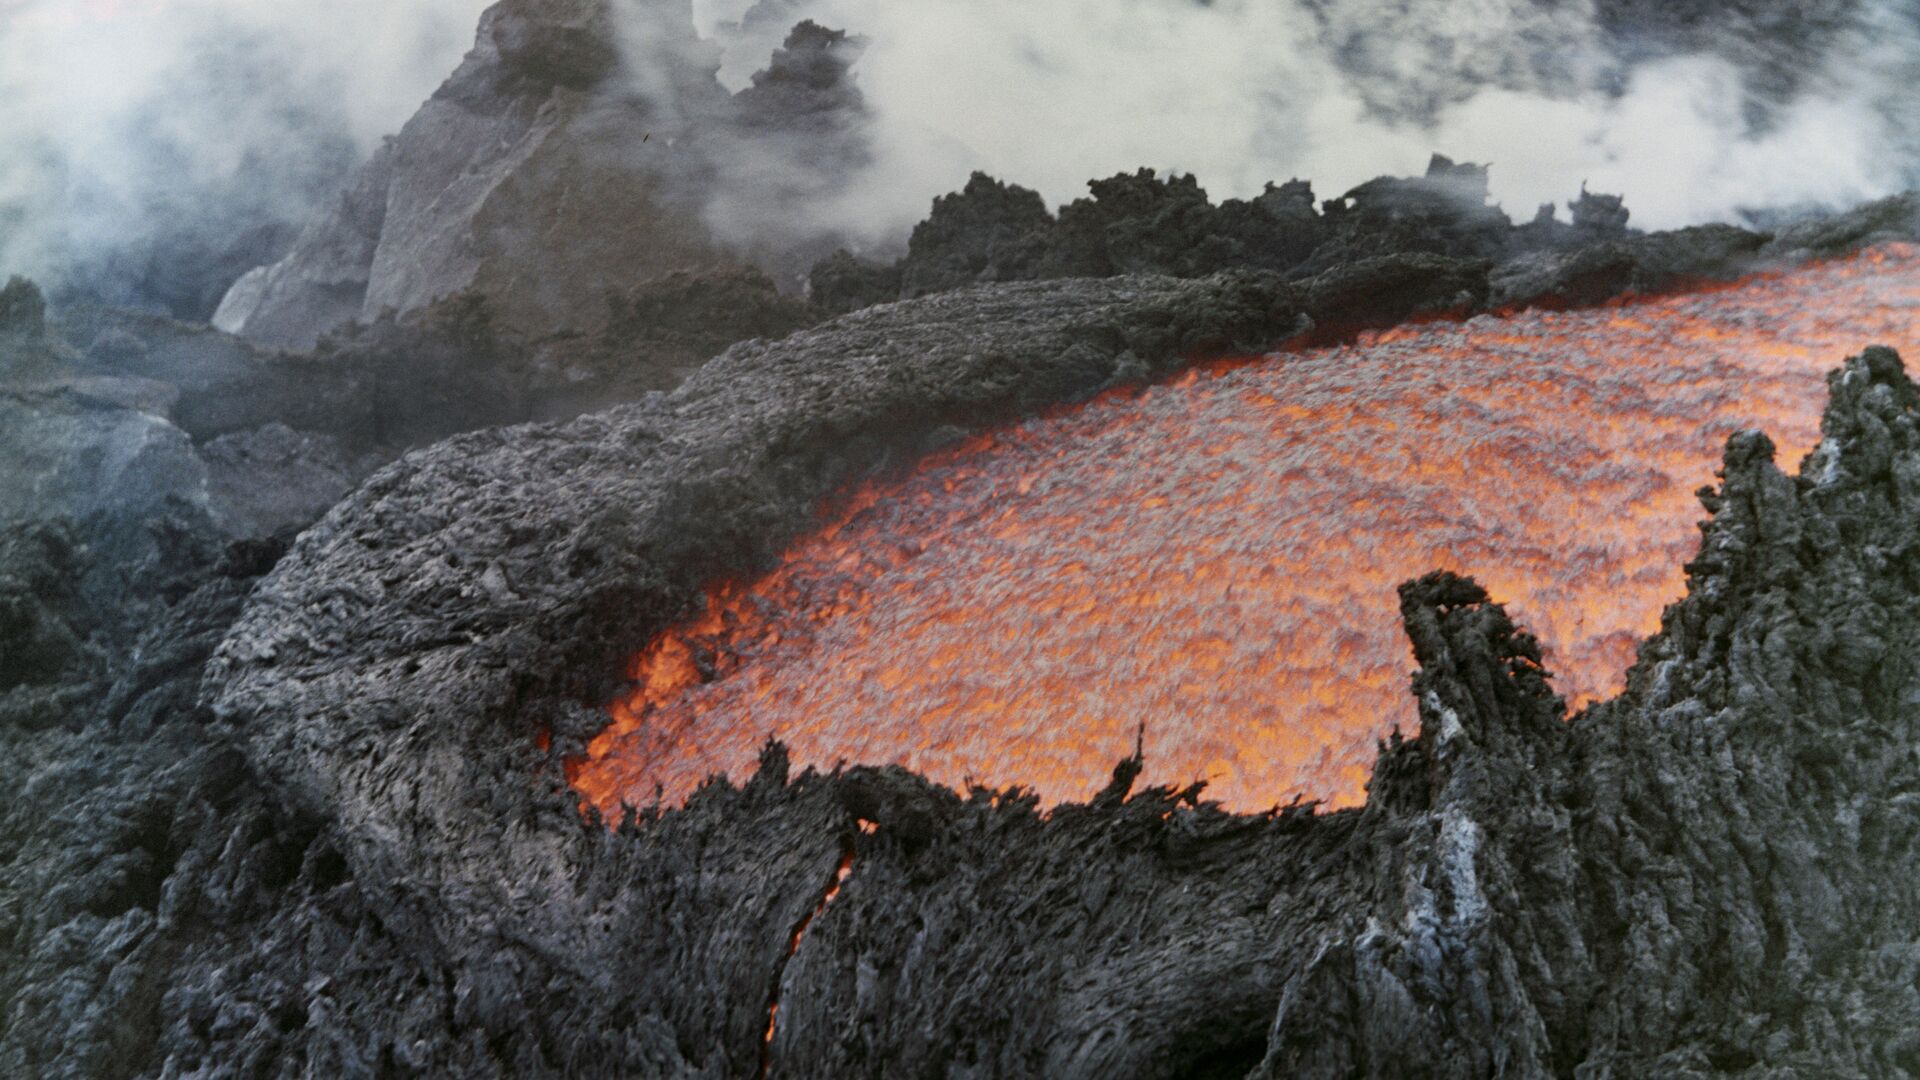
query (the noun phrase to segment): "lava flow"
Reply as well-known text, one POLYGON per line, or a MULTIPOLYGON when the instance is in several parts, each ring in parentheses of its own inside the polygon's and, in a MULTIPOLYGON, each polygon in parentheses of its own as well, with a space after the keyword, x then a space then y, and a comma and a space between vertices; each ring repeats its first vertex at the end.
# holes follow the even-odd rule
POLYGON ((1144 721, 1147 782, 1209 781, 1209 795, 1234 809, 1259 810, 1300 796, 1348 806, 1362 801, 1378 738, 1415 720, 1395 585, 1436 567, 1474 575, 1544 642, 1557 687, 1577 704, 1617 690, 1641 640, 1684 589, 1683 565, 1698 547, 1696 488, 1712 481, 1725 438, 1743 427, 1767 429, 1789 468, 1817 441, 1827 371, 1868 343, 1910 346, 1920 325, 1920 250, 1902 244, 1722 288, 1596 309, 1429 324, 1368 335, 1351 345, 1213 364, 967 441, 841 499, 838 513, 756 581, 716 585, 703 612, 659 635, 634 661, 635 689, 568 773, 578 792, 603 810, 683 797, 713 772, 745 778, 769 733, 787 742, 796 763, 901 763, 945 784, 1027 785, 1049 802, 1085 798, 1101 785, 1144 721))

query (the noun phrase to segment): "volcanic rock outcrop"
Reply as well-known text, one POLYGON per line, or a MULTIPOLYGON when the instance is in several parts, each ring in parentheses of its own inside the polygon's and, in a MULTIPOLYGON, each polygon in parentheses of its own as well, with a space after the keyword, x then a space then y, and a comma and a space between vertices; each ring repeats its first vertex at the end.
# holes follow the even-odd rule
MULTIPOLYGON (((360 169, 333 209, 311 221, 285 258, 236 281, 212 321, 226 330, 263 343, 307 349, 329 331, 391 312, 404 315, 464 293, 484 297, 504 326, 532 335, 602 329, 608 319, 608 295, 669 274, 737 270, 745 265, 707 223, 720 215, 762 237, 856 162, 862 136, 862 101, 845 74, 859 47, 844 34, 803 22, 750 88, 731 96, 717 83, 717 49, 695 37, 689 11, 664 4, 615 13, 605 0, 507 0, 486 11, 473 52, 407 125, 360 169), (729 199, 714 203, 722 177, 729 199)), ((795 259, 774 238, 759 259, 776 270, 795 259)))
POLYGON ((1256 199, 1212 203, 1192 176, 1159 177, 1148 169, 1089 183, 1091 194, 1049 215, 1038 193, 976 173, 961 191, 935 200, 929 218, 914 229, 905 256, 888 266, 860 262, 844 250, 815 265, 810 278, 813 300, 827 310, 846 310, 978 283, 1143 273, 1193 277, 1230 269, 1263 269, 1300 280, 1383 256, 1429 255, 1485 264, 1494 308, 1533 303, 1593 303, 1627 292, 1658 290, 1684 281, 1721 279, 1858 245, 1866 235, 1906 236, 1920 207, 1903 195, 1840 216, 1803 221, 1773 234, 1723 224, 1646 234, 1631 230, 1621 198, 1582 191, 1569 205, 1571 221, 1559 221, 1549 205, 1518 226, 1488 201, 1487 166, 1456 162, 1436 153, 1423 177, 1374 179, 1316 208, 1311 184, 1298 180, 1272 185, 1256 199))
MULTIPOLYGON (((621 65, 611 14, 599 0, 559 3, 526 1, 497 4, 482 19, 475 49, 402 131, 362 167, 334 210, 311 223, 282 262, 252 272, 235 284, 214 318, 215 325, 262 342, 306 348, 339 324, 415 309, 470 288, 488 292, 509 304, 513 318, 545 329, 598 315, 603 298, 591 281, 638 281, 670 270, 715 265, 721 260, 697 220, 697 206, 674 192, 676 144, 687 118, 609 85, 621 65), (515 280, 530 267, 547 268, 541 283, 515 280)), ((691 24, 656 46, 667 64, 659 73, 675 92, 692 89, 673 53, 694 44, 691 24)))
POLYGON ((603 333, 531 339, 504 326, 490 303, 471 293, 435 305, 404 321, 389 317, 334 337, 310 353, 268 350, 215 330, 142 313, 81 305, 49 313, 36 286, 18 278, 0 292, 0 450, 10 467, 0 472, 0 521, 69 519, 93 540, 115 546, 138 538, 147 517, 186 514, 227 539, 255 538, 310 524, 374 469, 413 447, 476 428, 541 419, 559 419, 675 385, 712 353, 744 337, 782 335, 819 317, 808 305, 782 296, 758 270, 723 270, 700 274, 676 272, 603 297, 611 313, 603 333))

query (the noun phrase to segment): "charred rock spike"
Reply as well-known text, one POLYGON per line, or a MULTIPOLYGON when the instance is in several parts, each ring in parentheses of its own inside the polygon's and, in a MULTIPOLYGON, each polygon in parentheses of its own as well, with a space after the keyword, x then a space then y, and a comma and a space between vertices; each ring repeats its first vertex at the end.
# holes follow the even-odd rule
POLYGON ((864 112, 864 101, 848 72, 866 48, 866 38, 821 26, 809 19, 796 24, 780 49, 774 52, 767 68, 752 75, 752 85, 734 97, 749 125, 776 127, 825 123, 832 128, 844 126, 847 118, 864 112))
POLYGON ((17 335, 25 337, 40 337, 45 331, 45 299, 39 287, 25 277, 13 276, 0 291, 0 335, 17 335))
POLYGON ((1513 752, 1530 760, 1558 748, 1564 729, 1564 702, 1551 690, 1537 640, 1515 627, 1501 606, 1493 603, 1478 583, 1448 572, 1437 572, 1400 586, 1401 613, 1420 668, 1412 690, 1422 709, 1421 739, 1440 751, 1460 743, 1487 751, 1513 752))
POLYGON ((1573 227, 1595 238, 1625 235, 1630 214, 1621 196, 1592 193, 1583 184, 1578 198, 1569 204, 1569 208, 1573 227))

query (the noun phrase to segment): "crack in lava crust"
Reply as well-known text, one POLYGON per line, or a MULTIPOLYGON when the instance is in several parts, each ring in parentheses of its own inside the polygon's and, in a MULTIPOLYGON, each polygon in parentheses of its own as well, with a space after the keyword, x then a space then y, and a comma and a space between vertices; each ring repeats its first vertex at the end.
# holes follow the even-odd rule
POLYGON ((1826 372, 1866 343, 1911 344, 1920 321, 1920 253, 1899 245, 1727 287, 1605 308, 1433 323, 1367 335, 1353 345, 1214 364, 971 439, 845 496, 831 519, 757 580, 716 585, 703 612, 658 636, 633 662, 634 692, 610 707, 611 724, 567 770, 576 791, 610 815, 624 802, 680 801, 709 774, 746 775, 769 733, 787 742, 797 763, 901 763, 945 784, 1027 785, 1048 802, 1083 799, 1100 787, 1144 720, 1147 782, 1209 781, 1209 794, 1232 809, 1260 810, 1301 795, 1337 806, 1361 803, 1378 738, 1416 719, 1406 682, 1413 662, 1397 619, 1396 584, 1437 567, 1474 575, 1543 641, 1558 687, 1578 704, 1618 690, 1638 644, 1684 587, 1683 565, 1698 549, 1696 488, 1711 481, 1725 438, 1742 427, 1766 428, 1791 464, 1816 443, 1826 372))

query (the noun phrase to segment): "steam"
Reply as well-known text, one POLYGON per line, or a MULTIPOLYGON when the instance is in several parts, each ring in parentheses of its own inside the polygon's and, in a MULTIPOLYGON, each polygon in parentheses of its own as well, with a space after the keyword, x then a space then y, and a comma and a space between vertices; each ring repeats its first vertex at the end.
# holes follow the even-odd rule
MULTIPOLYGON (((1838 34, 1783 40, 1808 29, 1785 0, 1750 25, 1718 13, 1708 31, 1625 27, 1614 0, 1045 0, 612 0, 635 89, 668 113, 714 63, 728 89, 743 88, 801 18, 857 32, 868 43, 852 72, 870 115, 867 128, 829 145, 800 130, 732 141, 721 156, 706 216, 718 234, 746 249, 800 256, 826 238, 879 252, 897 246, 934 196, 957 189, 976 168, 1039 190, 1054 205, 1083 195, 1086 180, 1144 166, 1195 174, 1215 198, 1253 195, 1269 180, 1308 177, 1326 197, 1376 175, 1418 173, 1432 151, 1492 164, 1492 195, 1516 218, 1589 187, 1625 195, 1636 225, 1657 228, 1855 202, 1916 184, 1920 160, 1920 12, 1900 0, 1863 0, 1838 34)), ((399 127, 459 61, 487 0, 332 0, 324 5, 230 0, 0 0, 0 274, 27 273, 59 292, 205 317, 240 272, 278 257, 299 226, 341 189, 350 168, 399 127)))
POLYGON ((721 77, 736 85, 767 58, 769 11, 854 29, 871 40, 854 73, 876 120, 872 163, 820 215, 827 224, 881 242, 923 215, 930 197, 954 189, 972 168, 1036 188, 1054 204, 1082 195, 1086 179, 1146 165, 1195 174, 1215 197, 1255 195, 1266 181, 1304 176, 1329 196, 1378 174, 1418 174, 1432 151, 1492 164, 1492 195, 1516 218, 1575 195, 1582 185, 1625 195, 1637 226, 1660 228, 1738 217, 1742 212, 1845 205, 1910 186, 1920 172, 1912 82, 1920 72, 1920 15, 1891 1, 1859 11, 1852 26, 1827 43, 1784 42, 1772 28, 1727 22, 1715 53, 1671 49, 1632 64, 1621 59, 1592 4, 1504 0, 1349 3, 1273 0, 938 0, 913 4, 854 0, 710 0, 695 7, 700 26, 726 44, 721 77), (1776 77, 1780 57, 1792 57, 1800 82, 1783 101, 1764 101, 1754 84, 1776 77))
POLYGON ((448 73, 471 42, 483 0, 331 0, 324 4, 209 0, 0 0, 0 273, 28 273, 57 289, 71 288, 118 302, 209 309, 224 280, 170 289, 155 282, 181 282, 183 262, 232 263, 235 273, 271 254, 384 136, 396 130, 448 73))

